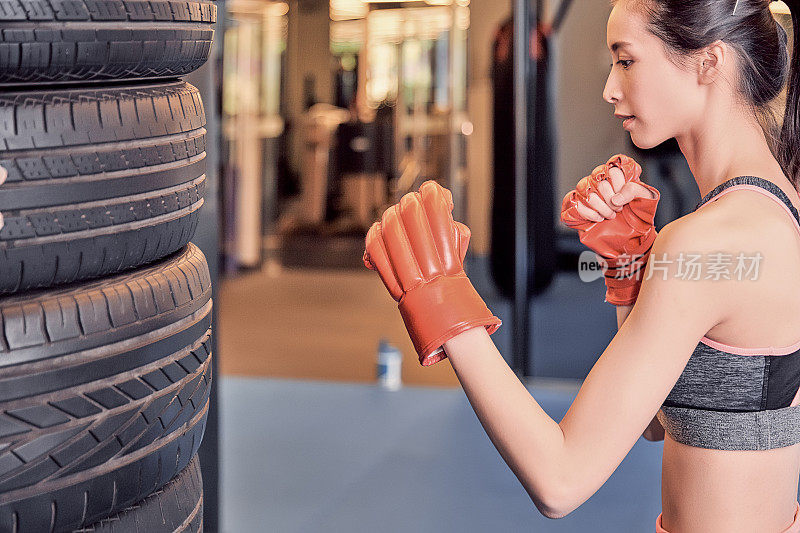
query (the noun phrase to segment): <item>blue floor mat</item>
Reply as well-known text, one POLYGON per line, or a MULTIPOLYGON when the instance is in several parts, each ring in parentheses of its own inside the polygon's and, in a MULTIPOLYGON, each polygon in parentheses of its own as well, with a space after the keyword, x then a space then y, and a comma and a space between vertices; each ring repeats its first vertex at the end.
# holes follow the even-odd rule
MULTIPOLYGON (((455 532, 616 532, 655 531, 655 520, 661 509, 660 478, 663 444, 640 439, 609 480, 582 506, 566 517, 555 521, 542 516, 487 437, 461 388, 405 387, 393 393, 371 385, 228 377, 220 378, 221 515, 224 533, 257 532, 455 532)), ((546 412, 556 420, 561 420, 577 393, 577 382, 535 381, 527 387, 546 412)))

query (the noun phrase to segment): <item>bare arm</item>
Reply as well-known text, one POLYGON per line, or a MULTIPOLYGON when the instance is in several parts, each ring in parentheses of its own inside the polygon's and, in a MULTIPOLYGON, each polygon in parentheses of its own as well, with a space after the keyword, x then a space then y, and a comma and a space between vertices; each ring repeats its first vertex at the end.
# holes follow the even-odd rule
MULTIPOLYGON (((665 432, 657 417, 654 417, 642 435, 646 440, 654 442, 661 441, 664 439, 665 432)), ((616 306, 617 315, 618 329, 620 328, 627 318, 634 306, 630 305, 631 306, 616 306)))
POLYGON ((560 427, 542 408, 510 368, 483 327, 477 327, 460 334, 443 344, 452 366, 483 428, 502 457, 520 482, 539 511, 548 518, 560 518, 558 506, 560 497, 555 494, 563 471, 564 449, 564 436, 560 427))
MULTIPOLYGON (((719 283, 702 280, 686 280, 675 276, 670 276, 645 278, 635 306, 629 312, 622 310, 625 321, 589 373, 568 411, 559 424, 546 414, 505 362, 484 328, 472 328, 445 342, 444 348, 463 388, 485 431, 541 513, 549 518, 561 518, 580 506, 604 484, 646 430, 684 368, 699 339, 721 320, 728 308, 719 283), (709 306, 696 305, 700 301, 707 302, 709 306)), ((709 250, 717 243, 708 237, 718 232, 691 230, 662 231, 653 246, 654 257, 675 257, 683 250, 709 250)))

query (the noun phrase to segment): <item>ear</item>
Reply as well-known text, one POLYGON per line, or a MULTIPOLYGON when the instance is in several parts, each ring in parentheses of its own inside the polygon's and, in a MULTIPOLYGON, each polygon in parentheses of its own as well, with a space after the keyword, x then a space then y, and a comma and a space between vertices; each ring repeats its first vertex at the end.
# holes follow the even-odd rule
POLYGON ((711 84, 716 82, 723 74, 723 70, 730 56, 731 48, 721 40, 717 40, 703 49, 697 60, 697 70, 700 83, 705 84, 711 84))

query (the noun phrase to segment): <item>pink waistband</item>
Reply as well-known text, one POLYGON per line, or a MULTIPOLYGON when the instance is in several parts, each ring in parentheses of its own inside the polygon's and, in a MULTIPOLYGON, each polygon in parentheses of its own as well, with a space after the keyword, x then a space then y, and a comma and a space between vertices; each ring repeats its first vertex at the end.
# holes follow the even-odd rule
MULTIPOLYGON (((797 502, 797 506, 793 522, 785 529, 780 533, 800 533, 800 502, 797 502)), ((662 527, 662 513, 660 513, 656 520, 656 533, 670 533, 666 530, 662 527)))

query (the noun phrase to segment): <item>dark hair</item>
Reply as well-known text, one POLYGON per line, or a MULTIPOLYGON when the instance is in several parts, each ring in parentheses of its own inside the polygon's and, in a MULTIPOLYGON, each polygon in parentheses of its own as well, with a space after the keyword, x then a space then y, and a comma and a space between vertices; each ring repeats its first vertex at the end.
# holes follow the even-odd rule
MULTIPOLYGON (((783 0, 790 8, 794 36, 793 51, 790 64, 787 31, 776 21, 769 9, 770 0, 732 0, 630 0, 631 9, 642 14, 647 22, 648 30, 662 41, 669 60, 679 68, 684 66, 684 59, 718 40, 724 41, 735 50, 739 64, 738 91, 745 105, 749 107, 764 130, 771 151, 796 189, 800 188, 800 49, 797 45, 797 30, 800 26, 800 0, 783 0), (788 80, 783 122, 779 127, 773 107, 776 99, 781 94, 788 80)), ((611 0, 613 6, 620 0, 611 0)))

